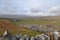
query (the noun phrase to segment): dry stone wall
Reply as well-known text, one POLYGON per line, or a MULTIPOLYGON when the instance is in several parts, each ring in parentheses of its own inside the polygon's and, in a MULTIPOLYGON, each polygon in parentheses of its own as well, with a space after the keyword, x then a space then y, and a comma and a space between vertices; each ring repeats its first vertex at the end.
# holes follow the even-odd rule
POLYGON ((5 31, 2 37, 0 37, 0 40, 60 40, 60 32, 54 31, 56 32, 51 32, 51 34, 50 35, 46 34, 42 34, 34 36, 30 36, 26 34, 24 35, 20 34, 14 35, 16 36, 11 35, 8 31, 5 31), (52 33, 52 37, 51 35, 52 33))

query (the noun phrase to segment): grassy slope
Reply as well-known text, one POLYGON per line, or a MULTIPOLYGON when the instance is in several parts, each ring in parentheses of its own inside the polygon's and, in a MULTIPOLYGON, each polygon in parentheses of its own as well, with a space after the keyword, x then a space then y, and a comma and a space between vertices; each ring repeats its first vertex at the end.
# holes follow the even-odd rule
POLYGON ((60 26, 60 19, 56 19, 52 20, 22 20, 14 22, 13 23, 18 25, 21 24, 25 23, 26 24, 44 24, 42 25, 46 24, 50 24, 60 26))
POLYGON ((21 28, 21 27, 19 28, 16 25, 27 23, 26 24, 43 24, 44 25, 44 24, 52 24, 52 25, 60 26, 60 17, 51 17, 49 18, 47 17, 46 19, 40 19, 40 20, 18 20, 18 21, 14 22, 11 23, 8 21, 12 19, 4 19, 2 18, 0 19, 0 34, 2 34, 4 30, 8 30, 12 32, 12 34, 22 33, 23 34, 37 35, 37 34, 40 34, 40 32, 33 31, 25 28, 21 28), (7 20, 8 22, 5 22, 5 20, 7 20), (3 20, 3 22, 1 22, 1 20, 3 20), (7 27, 7 28, 4 28, 4 27, 7 27), (16 25, 13 24, 16 24, 16 25), (12 23, 14 23, 12 24, 12 23), (5 23, 4 22, 5 22, 5 23), (6 23, 7 23, 7 24, 6 23), (13 28, 12 27, 13 27, 13 28), (17 27, 17 28, 16 27, 17 27), (13 30, 13 31, 12 31, 13 30))
POLYGON ((32 36, 39 34, 41 33, 39 32, 33 31, 28 29, 17 26, 13 24, 8 20, 6 19, 0 19, 0 35, 2 35, 5 30, 9 30, 11 33, 15 35, 16 34, 22 33, 23 34, 28 34, 32 36))

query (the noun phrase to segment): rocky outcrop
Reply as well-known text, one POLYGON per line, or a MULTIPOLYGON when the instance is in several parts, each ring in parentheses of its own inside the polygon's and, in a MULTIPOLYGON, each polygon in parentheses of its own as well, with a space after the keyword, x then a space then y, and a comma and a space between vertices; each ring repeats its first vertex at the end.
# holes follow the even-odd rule
POLYGON ((41 24, 37 25, 39 24, 30 24, 32 25, 28 24, 20 24, 21 27, 24 27, 35 31, 46 32, 51 32, 56 31, 60 31, 60 27, 58 26, 53 25, 49 24, 39 25, 41 24))

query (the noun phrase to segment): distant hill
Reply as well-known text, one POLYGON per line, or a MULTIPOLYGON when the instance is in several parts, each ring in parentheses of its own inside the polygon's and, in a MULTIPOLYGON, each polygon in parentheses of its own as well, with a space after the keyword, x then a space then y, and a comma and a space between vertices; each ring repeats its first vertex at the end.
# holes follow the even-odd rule
POLYGON ((0 18, 6 18, 17 19, 21 19, 32 20, 32 19, 35 20, 43 20, 41 19, 46 20, 56 19, 60 19, 60 16, 34 16, 36 17, 31 16, 19 15, 0 15, 0 18))
POLYGON ((20 19, 29 19, 27 20, 33 19, 37 20, 44 19, 53 19, 60 18, 60 16, 32 16, 20 15, 0 15, 0 17, 5 18, 9 18, 20 19))

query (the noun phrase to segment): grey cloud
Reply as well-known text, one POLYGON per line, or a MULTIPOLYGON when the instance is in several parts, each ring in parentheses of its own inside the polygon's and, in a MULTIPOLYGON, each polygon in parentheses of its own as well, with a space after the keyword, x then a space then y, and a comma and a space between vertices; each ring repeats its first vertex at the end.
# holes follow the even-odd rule
POLYGON ((59 15, 60 13, 60 6, 55 6, 57 7, 53 7, 48 10, 49 13, 53 13, 57 15, 59 15))
POLYGON ((60 10, 56 10, 54 11, 49 12, 51 13, 55 13, 60 14, 60 10))
POLYGON ((33 13, 38 13, 42 11, 41 9, 37 7, 38 8, 32 8, 29 10, 33 13))

